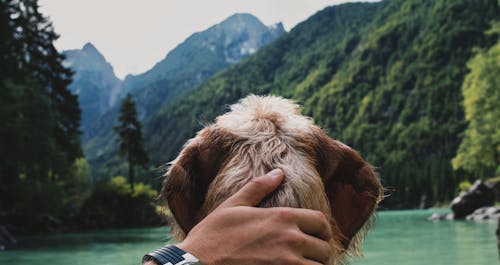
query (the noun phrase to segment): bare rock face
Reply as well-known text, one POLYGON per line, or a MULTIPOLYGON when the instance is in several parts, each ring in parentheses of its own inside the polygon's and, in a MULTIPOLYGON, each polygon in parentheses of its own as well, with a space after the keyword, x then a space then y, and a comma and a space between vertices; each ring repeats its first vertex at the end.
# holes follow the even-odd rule
POLYGON ((113 68, 111 65, 92 43, 87 43, 80 49, 63 51, 66 58, 64 65, 74 71, 72 82, 69 87, 70 91, 74 94, 78 96, 79 105, 82 111, 81 130, 86 131, 92 123, 107 111, 113 105, 113 95, 119 91, 121 81, 115 76, 113 68))
POLYGON ((478 209, 477 209, 471 214, 467 215, 466 219, 469 220, 476 221, 491 220, 495 221, 496 220, 500 220, 500 207, 498 206, 496 207, 482 207, 478 209))
POLYGON ((495 196, 494 192, 491 188, 487 186, 480 180, 476 180, 472 187, 466 192, 461 192, 451 203, 451 208, 454 214, 454 219, 463 219, 474 212, 477 209, 487 206, 491 206, 494 204, 495 196))

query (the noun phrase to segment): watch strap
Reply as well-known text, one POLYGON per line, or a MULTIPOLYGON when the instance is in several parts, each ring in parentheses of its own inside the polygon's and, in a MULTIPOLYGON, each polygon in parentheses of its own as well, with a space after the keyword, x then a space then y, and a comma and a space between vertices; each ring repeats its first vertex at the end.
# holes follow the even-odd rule
POLYGON ((178 265, 197 264, 201 264, 197 258, 192 255, 173 245, 167 245, 147 254, 143 257, 142 261, 143 265, 145 262, 153 260, 160 265, 178 265))

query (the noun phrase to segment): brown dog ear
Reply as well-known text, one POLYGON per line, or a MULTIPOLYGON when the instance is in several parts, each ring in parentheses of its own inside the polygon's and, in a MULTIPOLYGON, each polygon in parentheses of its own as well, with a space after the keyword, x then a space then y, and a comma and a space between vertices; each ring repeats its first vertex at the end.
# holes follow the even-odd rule
POLYGON ((211 126, 200 131, 195 138, 191 139, 185 146, 179 155, 172 163, 166 174, 166 178, 161 193, 161 197, 165 199, 174 217, 182 230, 186 235, 200 220, 202 216, 199 216, 200 210, 204 202, 209 185, 217 174, 222 164, 226 158, 233 140, 235 136, 221 129, 211 126))
POLYGON ((318 128, 313 132, 318 142, 316 148, 316 154, 318 158, 318 171, 324 182, 325 190, 327 196, 330 202, 331 213, 336 225, 342 234, 340 240, 346 250, 350 247, 351 242, 358 232, 370 218, 376 206, 380 202, 382 195, 382 187, 371 167, 367 162, 363 160, 359 154, 351 148, 341 142, 335 141, 328 137, 323 131, 318 128))

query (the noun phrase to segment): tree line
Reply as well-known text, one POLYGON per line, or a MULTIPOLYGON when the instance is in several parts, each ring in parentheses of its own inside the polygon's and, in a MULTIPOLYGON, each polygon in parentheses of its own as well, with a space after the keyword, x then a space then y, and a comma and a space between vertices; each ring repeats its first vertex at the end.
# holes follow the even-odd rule
MULTIPOLYGON (((115 180, 108 183, 94 183, 94 188, 89 185, 89 167, 83 156, 80 144, 80 117, 81 113, 76 95, 71 94, 68 87, 72 80, 72 71, 63 64, 65 57, 57 51, 53 44, 58 37, 50 21, 39 12, 39 6, 36 0, 0 0, 0 162, 0 224, 13 226, 20 231, 44 231, 70 225, 100 226, 115 215, 113 211, 119 211, 118 206, 99 193, 107 193, 109 197, 118 194, 129 202, 127 207, 134 205, 130 211, 121 211, 122 216, 111 220, 128 220, 136 224, 152 222, 155 209, 151 202, 157 193, 149 186, 141 184, 139 190, 134 190, 133 168, 135 164, 144 165, 147 161, 147 156, 140 145, 141 136, 140 126, 135 119, 135 107, 130 97, 125 102, 122 116, 123 126, 115 128, 123 140, 119 143, 131 166, 130 190, 122 187, 124 182, 115 180), (109 212, 107 217, 94 218, 95 212, 109 212), (135 208, 137 218, 132 217, 135 208), (141 211, 141 207, 147 210, 141 211)), ((126 225, 131 223, 120 221, 126 225)))

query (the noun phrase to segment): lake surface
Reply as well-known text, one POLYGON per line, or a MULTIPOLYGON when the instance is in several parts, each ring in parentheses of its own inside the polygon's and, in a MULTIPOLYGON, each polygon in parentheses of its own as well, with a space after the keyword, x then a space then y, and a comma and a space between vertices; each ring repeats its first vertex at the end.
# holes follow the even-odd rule
POLYGON ((495 232, 497 226, 497 222, 445 221, 430 222, 425 219, 435 212, 443 213, 447 211, 389 211, 379 213, 379 219, 374 229, 369 232, 365 242, 362 247, 364 258, 354 259, 350 264, 357 265, 470 265, 487 265, 500 264, 499 259, 495 232))
MULTIPOLYGON (((432 222, 425 220, 434 211, 389 211, 379 213, 379 217, 375 228, 370 231, 362 248, 365 257, 352 260, 349 264, 356 265, 422 265, 483 265, 499 264, 495 235, 496 223, 492 222, 477 223, 462 221, 448 221, 432 222)), ((30 236, 18 238, 19 243, 16 248, 0 252, 0 264, 5 265, 98 265, 138 265, 143 254, 159 247, 169 241, 168 228, 142 228, 56 235, 44 236, 30 236)))

